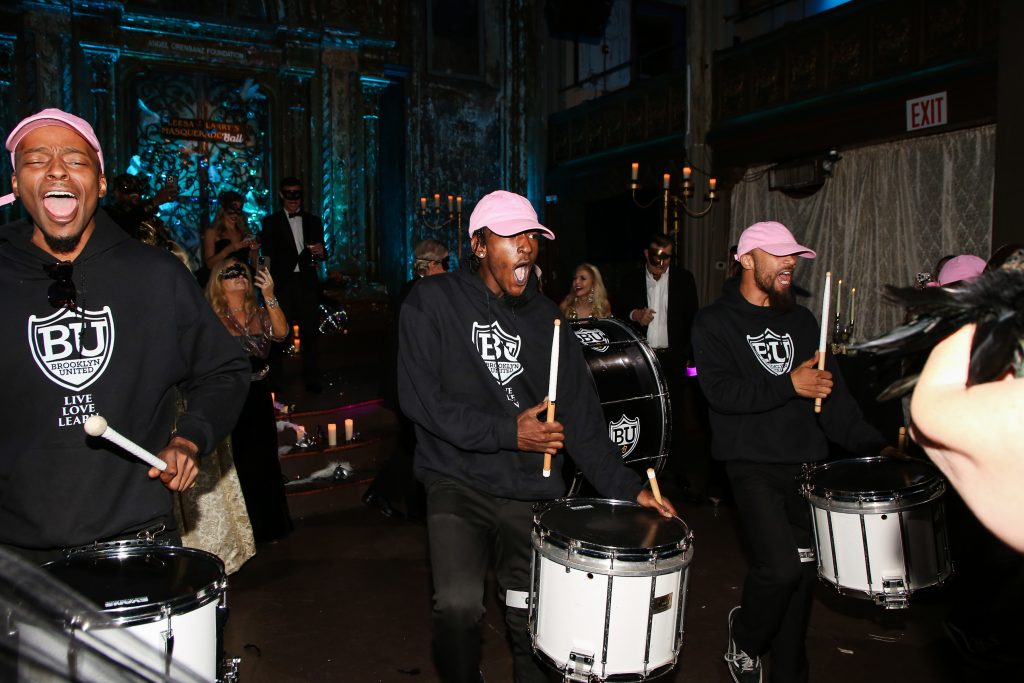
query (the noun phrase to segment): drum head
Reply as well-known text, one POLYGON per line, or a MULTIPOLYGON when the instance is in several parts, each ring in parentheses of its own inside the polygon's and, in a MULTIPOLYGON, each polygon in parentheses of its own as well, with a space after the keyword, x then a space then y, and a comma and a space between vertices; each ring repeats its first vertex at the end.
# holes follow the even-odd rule
POLYGON ((929 462, 888 457, 873 457, 841 460, 814 467, 806 476, 805 490, 811 495, 841 501, 860 501, 871 502, 901 499, 928 498, 937 489, 943 489, 942 480, 936 467, 929 462))
POLYGON ((180 613, 208 603, 223 592, 224 564, 214 555, 195 549, 166 546, 131 546, 81 552, 43 566, 52 576, 68 585, 92 601, 117 623, 128 624, 160 618, 162 607, 173 613, 180 613))
POLYGON ((631 502, 591 498, 556 500, 535 515, 534 525, 537 532, 549 542, 560 547, 571 547, 578 552, 597 557, 615 557, 619 559, 641 559, 653 556, 666 557, 683 552, 689 547, 691 535, 687 526, 678 518, 665 518, 653 510, 631 502))

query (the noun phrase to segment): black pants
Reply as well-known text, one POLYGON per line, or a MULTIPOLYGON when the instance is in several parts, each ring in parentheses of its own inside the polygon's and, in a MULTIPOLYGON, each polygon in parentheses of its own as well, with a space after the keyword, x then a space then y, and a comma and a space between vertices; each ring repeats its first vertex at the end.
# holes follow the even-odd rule
MULTIPOLYGON (((297 321, 300 326, 301 353, 304 382, 308 384, 320 382, 319 350, 320 340, 319 323, 320 319, 319 302, 319 284, 302 273, 292 273, 283 282, 276 282, 275 295, 288 321, 297 321)), ((272 365, 273 383, 275 389, 280 389, 283 379, 280 368, 281 358, 276 349, 270 360, 272 365)))
POLYGON ((733 636, 738 647, 751 656, 771 655, 771 680, 788 682, 808 681, 808 665, 805 643, 817 567, 814 562, 801 562, 798 549, 814 548, 813 535, 807 501, 799 493, 797 479, 802 465, 765 464, 742 461, 728 461, 726 468, 750 552, 751 566, 745 581, 740 611, 733 624, 733 636))
MULTIPOLYGON (((444 683, 478 683, 481 652, 481 620, 484 614, 485 585, 490 555, 493 551, 500 599, 504 604, 509 591, 514 592, 509 602, 529 592, 532 549, 530 539, 532 520, 532 503, 488 496, 454 480, 438 480, 427 488, 427 520, 434 590, 433 627, 434 655, 444 683)), ((528 608, 506 607, 505 621, 512 650, 515 681, 521 683, 547 681, 547 675, 533 656, 528 624, 528 608)))

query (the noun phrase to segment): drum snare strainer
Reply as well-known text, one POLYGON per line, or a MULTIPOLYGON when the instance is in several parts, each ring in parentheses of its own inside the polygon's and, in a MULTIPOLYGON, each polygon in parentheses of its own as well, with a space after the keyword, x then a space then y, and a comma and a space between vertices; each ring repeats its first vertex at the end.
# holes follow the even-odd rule
POLYGON ((572 681, 642 681, 666 672, 676 664, 682 642, 684 609, 689 565, 693 558, 692 534, 682 520, 663 518, 654 511, 629 502, 588 498, 554 501, 536 512, 532 540, 534 549, 530 601, 530 628, 534 649, 541 659, 572 681))
POLYGON ((867 598, 888 609, 907 607, 909 596, 918 590, 943 584, 952 573, 942 496, 945 491, 945 482, 935 467, 927 461, 884 457, 871 457, 836 461, 810 468, 801 478, 800 489, 810 506, 816 543, 819 576, 835 586, 841 592, 867 598))

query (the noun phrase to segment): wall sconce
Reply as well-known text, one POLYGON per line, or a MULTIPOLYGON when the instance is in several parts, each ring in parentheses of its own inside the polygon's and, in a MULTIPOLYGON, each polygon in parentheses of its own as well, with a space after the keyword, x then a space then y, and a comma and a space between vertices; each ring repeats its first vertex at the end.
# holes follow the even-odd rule
MULTIPOLYGON (((680 209, 687 215, 693 218, 699 218, 708 214, 717 200, 717 179, 713 177, 708 178, 708 190, 702 202, 702 208, 694 208, 690 203, 694 195, 694 184, 692 179, 693 169, 687 166, 682 169, 683 182, 681 188, 677 192, 672 191, 671 174, 665 173, 662 178, 662 192, 661 197, 663 213, 663 234, 669 234, 669 217, 672 213, 673 231, 678 238, 678 213, 680 209)), ((631 166, 631 178, 630 187, 634 204, 643 209, 649 208, 658 201, 659 197, 655 196, 651 201, 645 204, 637 200, 637 192, 641 187, 638 180, 639 174, 639 163, 633 162, 631 166)))
POLYGON ((447 213, 443 212, 441 208, 441 193, 433 193, 433 209, 428 211, 428 196, 419 197, 419 217, 423 224, 431 230, 438 231, 452 223, 457 235, 457 253, 460 264, 462 259, 462 211, 463 197, 447 194, 447 213))

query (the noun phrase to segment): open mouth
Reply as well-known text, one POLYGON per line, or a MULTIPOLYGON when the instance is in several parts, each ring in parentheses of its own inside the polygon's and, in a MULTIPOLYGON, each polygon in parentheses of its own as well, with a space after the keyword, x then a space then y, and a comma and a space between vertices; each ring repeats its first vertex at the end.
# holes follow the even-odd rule
POLYGON ((779 272, 776 278, 779 283, 783 286, 787 287, 791 285, 792 279, 792 270, 784 270, 779 272))
POLYGON ((529 263, 515 266, 513 273, 516 283, 520 285, 525 285, 529 277, 530 268, 529 263))
POLYGON ((43 203, 44 208, 51 218, 58 222, 62 221, 66 221, 73 217, 78 207, 78 199, 74 194, 64 191, 51 191, 44 194, 43 203))

